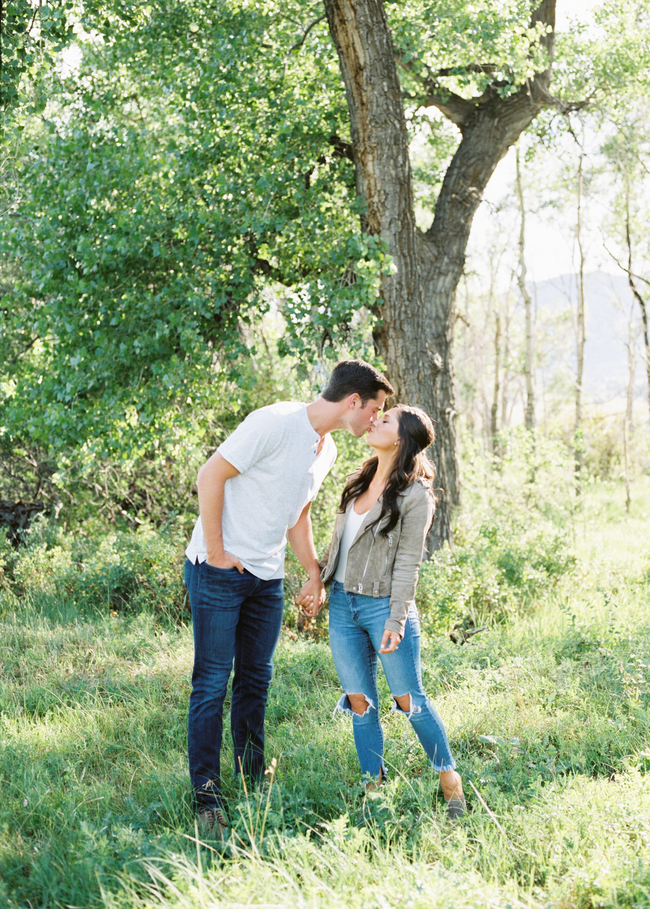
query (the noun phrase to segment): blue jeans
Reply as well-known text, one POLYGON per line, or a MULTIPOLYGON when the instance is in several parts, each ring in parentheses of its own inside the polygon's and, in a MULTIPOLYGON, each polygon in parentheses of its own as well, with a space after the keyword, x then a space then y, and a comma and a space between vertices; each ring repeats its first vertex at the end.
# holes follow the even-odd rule
POLYGON ((264 721, 266 700, 273 670, 272 657, 280 635, 284 603, 282 579, 261 580, 247 571, 241 574, 235 569, 222 569, 211 566, 206 562, 194 564, 186 560, 185 583, 188 589, 192 614, 195 652, 188 723, 188 744, 190 775, 197 807, 220 801, 221 787, 220 755, 222 742, 223 704, 234 660, 231 711, 231 729, 234 749, 235 773, 242 772, 254 779, 260 779, 264 773, 264 721))
POLYGON ((329 634, 332 653, 341 685, 346 693, 340 700, 335 711, 352 714, 354 738, 362 774, 385 778, 387 774, 383 759, 384 738, 379 716, 379 697, 377 683, 377 662, 379 656, 393 697, 410 696, 410 712, 404 712, 395 701, 392 709, 409 719, 434 769, 438 772, 453 770, 456 765, 451 753, 443 723, 423 689, 420 659, 420 626, 416 607, 412 604, 406 623, 404 636, 396 651, 390 654, 379 654, 385 623, 390 613, 389 598, 376 598, 346 592, 339 582, 333 581, 329 591, 329 634), (348 694, 363 694, 368 706, 362 716, 351 710, 348 694))

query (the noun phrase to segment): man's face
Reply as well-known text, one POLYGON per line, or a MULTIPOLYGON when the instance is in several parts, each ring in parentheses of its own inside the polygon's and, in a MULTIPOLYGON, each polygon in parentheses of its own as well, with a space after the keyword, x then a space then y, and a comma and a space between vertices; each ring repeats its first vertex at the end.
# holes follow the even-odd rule
POLYGON ((381 390, 376 398, 369 399, 364 408, 360 397, 356 394, 353 408, 350 412, 349 425, 350 432, 356 437, 360 437, 371 428, 383 408, 386 398, 386 393, 381 390))

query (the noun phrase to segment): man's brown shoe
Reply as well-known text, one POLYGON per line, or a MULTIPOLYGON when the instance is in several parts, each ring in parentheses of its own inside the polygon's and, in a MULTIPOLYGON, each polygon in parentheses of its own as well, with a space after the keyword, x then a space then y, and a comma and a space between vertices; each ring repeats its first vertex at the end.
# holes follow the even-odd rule
POLYGON ((217 806, 206 806, 199 809, 197 816, 199 831, 205 836, 212 836, 216 839, 221 841, 225 839, 228 831, 228 827, 227 822, 222 810, 217 806))

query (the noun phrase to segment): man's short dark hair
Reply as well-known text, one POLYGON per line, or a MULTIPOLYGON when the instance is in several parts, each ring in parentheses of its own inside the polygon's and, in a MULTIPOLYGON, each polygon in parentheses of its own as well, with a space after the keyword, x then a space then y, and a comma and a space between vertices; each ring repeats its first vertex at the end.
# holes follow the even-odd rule
POLYGON ((333 402, 338 402, 352 394, 357 393, 360 397, 364 408, 368 400, 376 398, 380 391, 384 391, 388 397, 394 394, 394 389, 386 378, 376 369, 368 363, 358 360, 345 360, 339 362, 335 367, 331 375, 327 386, 322 395, 323 399, 333 402))

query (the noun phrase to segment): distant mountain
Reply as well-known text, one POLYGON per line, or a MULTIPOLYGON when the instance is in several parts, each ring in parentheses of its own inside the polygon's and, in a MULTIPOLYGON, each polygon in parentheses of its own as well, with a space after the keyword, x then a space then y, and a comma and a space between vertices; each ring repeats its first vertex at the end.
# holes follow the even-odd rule
MULTIPOLYGON (((640 325, 640 309, 628 285, 627 276, 597 271, 585 277, 586 335, 584 373, 584 389, 587 397, 596 402, 603 402, 626 394, 628 379, 628 356, 626 346, 630 318, 635 326, 640 325)), ((578 291, 576 274, 565 274, 553 279, 528 284, 536 309, 538 324, 542 323, 545 313, 572 313, 570 324, 575 325, 578 291)), ((643 356, 643 347, 640 336, 637 342, 636 371, 636 391, 645 394, 645 366, 643 356)), ((575 333, 574 329, 567 359, 564 354, 562 364, 557 358, 554 365, 562 365, 576 371, 575 333)))

